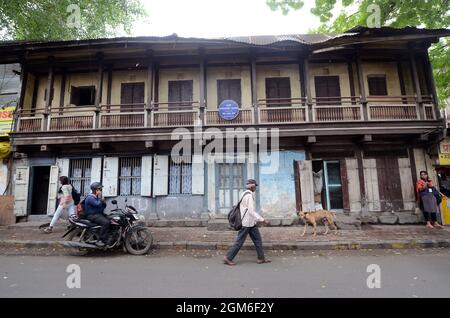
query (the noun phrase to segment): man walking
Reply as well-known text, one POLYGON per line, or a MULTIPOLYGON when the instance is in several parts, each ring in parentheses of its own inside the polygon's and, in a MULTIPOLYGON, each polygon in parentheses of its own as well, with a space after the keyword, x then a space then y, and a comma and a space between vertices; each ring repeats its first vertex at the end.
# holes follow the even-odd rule
POLYGON ((257 184, 255 180, 249 179, 246 184, 246 191, 241 195, 240 211, 242 219, 242 227, 239 231, 234 243, 224 258, 224 264, 229 265, 235 265, 233 260, 243 245, 249 234, 256 248, 258 260, 257 261, 258 264, 268 263, 271 261, 265 258, 263 248, 261 235, 257 225, 258 221, 268 225, 269 223, 255 211, 255 199, 254 195, 256 190, 257 184))

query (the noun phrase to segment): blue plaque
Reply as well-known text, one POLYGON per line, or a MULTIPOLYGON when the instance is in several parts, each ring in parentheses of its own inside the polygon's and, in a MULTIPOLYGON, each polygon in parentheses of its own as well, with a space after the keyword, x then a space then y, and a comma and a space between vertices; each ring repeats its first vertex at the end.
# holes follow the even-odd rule
POLYGON ((231 100, 225 100, 220 103, 219 108, 219 115, 222 119, 230 121, 231 120, 235 119, 239 114, 239 106, 235 101, 231 100))

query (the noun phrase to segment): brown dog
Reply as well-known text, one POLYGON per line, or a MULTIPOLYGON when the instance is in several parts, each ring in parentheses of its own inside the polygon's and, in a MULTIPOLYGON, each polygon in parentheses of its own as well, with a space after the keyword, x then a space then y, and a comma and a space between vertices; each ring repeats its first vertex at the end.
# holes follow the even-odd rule
POLYGON ((318 211, 310 212, 305 212, 301 211, 297 213, 299 218, 303 220, 305 224, 304 230, 301 236, 305 235, 308 224, 313 225, 314 229, 313 236, 316 236, 316 231, 317 223, 321 221, 323 222, 326 228, 324 235, 327 235, 329 229, 328 225, 334 229, 337 235, 337 227, 335 223, 335 217, 336 219, 335 213, 329 211, 323 210, 318 211))

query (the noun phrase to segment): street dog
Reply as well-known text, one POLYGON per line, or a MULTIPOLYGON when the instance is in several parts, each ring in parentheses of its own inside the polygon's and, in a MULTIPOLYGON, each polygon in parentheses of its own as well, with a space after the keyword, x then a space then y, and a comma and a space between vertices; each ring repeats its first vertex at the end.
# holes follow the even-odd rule
POLYGON ((302 219, 305 224, 304 230, 301 236, 305 235, 308 224, 310 224, 313 226, 314 230, 313 236, 316 236, 316 228, 318 222, 323 222, 326 229, 323 235, 327 235, 329 230, 329 225, 335 232, 337 235, 337 227, 335 223, 335 217, 336 219, 335 213, 329 211, 323 210, 318 211, 310 212, 305 212, 301 211, 297 213, 300 219, 302 219))

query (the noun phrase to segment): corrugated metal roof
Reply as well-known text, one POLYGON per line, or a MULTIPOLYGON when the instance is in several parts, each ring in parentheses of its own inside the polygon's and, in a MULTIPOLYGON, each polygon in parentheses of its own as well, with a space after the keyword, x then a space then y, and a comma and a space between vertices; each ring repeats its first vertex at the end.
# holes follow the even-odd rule
POLYGON ((336 34, 332 35, 328 34, 302 34, 280 35, 253 36, 239 37, 233 37, 223 38, 223 39, 235 42, 243 43, 253 45, 261 46, 272 45, 281 43, 286 42, 292 42, 307 45, 309 45, 326 42, 328 40, 342 37, 351 36, 358 34, 359 33, 346 33, 344 34, 336 34))

